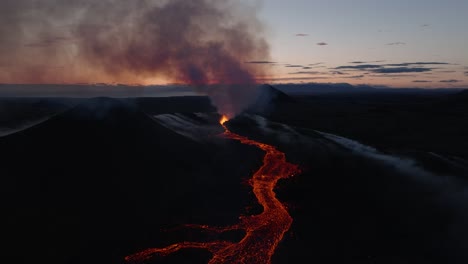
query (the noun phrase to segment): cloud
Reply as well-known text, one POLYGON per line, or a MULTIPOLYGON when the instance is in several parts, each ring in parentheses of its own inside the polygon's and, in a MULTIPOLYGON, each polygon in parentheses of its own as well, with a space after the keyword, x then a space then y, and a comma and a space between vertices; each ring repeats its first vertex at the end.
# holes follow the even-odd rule
POLYGON ((385 44, 391 46, 398 45, 406 45, 406 43, 404 42, 394 42, 390 43, 385 44))
POLYGON ((342 78, 356 79, 359 79, 365 77, 364 75, 356 75, 352 76, 347 76, 342 78))
POLYGON ((300 71, 296 72, 292 72, 288 74, 311 74, 309 75, 317 74, 321 74, 321 72, 315 71, 300 71))
POLYGON ((447 80, 440 80, 441 83, 457 83, 462 81, 454 79, 449 79, 447 80))
MULTIPOLYGON (((352 61, 350 65, 339 66, 334 68, 336 70, 353 70, 368 71, 374 73, 388 74, 403 73, 412 73, 416 72, 421 73, 427 73, 437 68, 425 67, 423 66, 430 65, 451 65, 450 63, 444 62, 406 62, 402 63, 382 64, 370 64, 364 61, 352 61)), ((445 72, 454 72, 452 71, 442 71, 445 72)), ((384 62, 382 61, 373 61, 376 62, 384 62)))
POLYGON ((386 30, 380 29, 377 31, 380 33, 387 33, 392 32, 392 30, 384 29, 386 30))
POLYGON ((317 77, 283 77, 259 78, 255 79, 260 82, 263 82, 268 81, 266 82, 275 81, 309 81, 314 80, 329 79, 329 77, 319 76, 315 76, 317 77))
POLYGON ((340 71, 331 71, 331 74, 336 75, 346 75, 348 74, 340 71))
POLYGON ((64 37, 56 36, 58 37, 54 37, 44 38, 35 42, 33 42, 23 45, 27 47, 38 48, 43 47, 47 47, 63 43, 72 40, 72 38, 64 37))
POLYGON ((309 34, 303 33, 299 33, 294 36, 301 37, 305 37, 309 36, 309 34))
POLYGON ((372 72, 377 73, 403 73, 422 72, 427 72, 433 70, 430 68, 425 68, 417 67, 413 68, 405 67, 397 67, 395 68, 384 68, 376 69, 372 70, 372 72))
POLYGON ((326 67, 323 62, 319 62, 321 63, 306 64, 308 65, 305 67, 312 68, 326 68, 326 67))
POLYGON ((350 69, 363 70, 379 68, 382 68, 382 65, 370 64, 359 64, 361 65, 345 66, 339 66, 334 69, 350 69))
POLYGON ((314 68, 312 67, 304 67, 301 69, 308 70, 314 68))
POLYGON ((383 73, 385 74, 377 74, 367 75, 371 77, 389 78, 394 78, 411 77, 417 77, 416 75, 406 74, 402 74, 394 73, 396 74, 391 73, 387 74, 383 73))
POLYGON ((243 63, 253 59, 270 60, 270 50, 266 33, 256 5, 248 1, 210 0, 133 1, 123 0, 78 0, 68 1, 46 0, 2 0, 0 4, 0 52, 2 61, 15 62, 17 67, 0 71, 0 82, 17 83, 80 83, 111 82, 146 83, 154 79, 168 82, 190 84, 196 90, 205 95, 209 95, 219 111, 231 115, 239 113, 255 99, 256 93, 254 88, 256 76, 267 74, 267 67, 243 63), (43 65, 71 65, 64 74, 44 70, 43 65), (73 46, 59 49, 54 44, 69 40, 73 40, 73 46), (207 86, 213 83, 224 84, 217 86, 207 86), (40 47, 40 49, 31 49, 27 47, 40 47))
POLYGON ((423 80, 414 80, 413 83, 430 83, 433 81, 423 80))
POLYGON ((376 61, 353 61, 348 63, 355 64, 363 64, 378 63, 385 62, 385 60, 380 60, 376 61))
POLYGON ((468 71, 466 71, 465 70, 464 75, 468 76, 468 71))
POLYGON ((415 65, 450 65, 450 63, 444 62, 409 62, 405 63, 391 64, 386 64, 383 66, 401 67, 403 67, 415 65))
POLYGON ((316 44, 320 46, 325 46, 329 44, 325 42, 320 42, 316 44))
POLYGON ((425 24, 421 25, 421 27, 430 27, 430 25, 428 24, 425 24))
POLYGON ((275 64, 278 62, 266 61, 248 61, 244 63, 255 64, 275 64))
POLYGON ((291 68, 302 68, 305 66, 301 65, 292 65, 288 64, 284 67, 291 68))

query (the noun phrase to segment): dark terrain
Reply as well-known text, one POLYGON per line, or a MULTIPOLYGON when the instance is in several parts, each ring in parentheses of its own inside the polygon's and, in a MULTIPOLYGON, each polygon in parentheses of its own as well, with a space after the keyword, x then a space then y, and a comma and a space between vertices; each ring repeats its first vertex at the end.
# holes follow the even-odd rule
MULTIPOLYGON (((47 117, 46 121, 0 138, 2 234, 3 245, 0 256, 5 263, 122 263, 125 256, 150 247, 162 247, 179 241, 203 241, 217 238, 195 231, 185 231, 179 228, 182 224, 205 224, 220 226, 235 223, 240 215, 258 213, 260 209, 246 181, 260 165, 263 154, 260 150, 217 137, 223 130, 217 123, 218 114, 206 97, 176 97, 178 98, 0 99, 0 127, 12 129, 17 125, 47 117), (183 135, 158 121, 154 116, 177 113, 196 126, 212 131, 199 141, 183 135), (205 118, 193 113, 207 113, 205 118)), ((277 189, 278 198, 287 205, 294 222, 273 257, 273 263, 319 263, 468 263, 467 199, 468 155, 468 91, 445 94, 427 92, 401 93, 342 93, 291 97, 267 86, 267 99, 261 97, 246 113, 227 123, 232 131, 276 146, 303 169, 302 174, 280 182, 277 189), (375 148, 380 154, 412 161, 410 165, 403 166, 354 151, 332 141, 316 131, 329 133, 352 139, 375 148), (267 117, 264 121, 253 113, 267 117)), ((185 250, 165 259, 157 259, 148 263, 206 263, 210 255, 200 250, 185 250)), ((241 234, 227 233, 220 235, 222 239, 239 239, 241 234)))

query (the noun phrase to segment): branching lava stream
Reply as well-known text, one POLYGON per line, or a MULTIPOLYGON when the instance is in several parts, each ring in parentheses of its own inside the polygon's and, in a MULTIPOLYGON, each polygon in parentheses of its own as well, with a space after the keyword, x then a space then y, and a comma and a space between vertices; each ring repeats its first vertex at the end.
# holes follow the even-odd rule
POLYGON ((226 138, 239 141, 243 144, 255 146, 261 149, 266 153, 263 159, 263 164, 261 168, 257 170, 250 181, 251 186, 258 201, 263 207, 263 212, 258 215, 240 217, 240 223, 224 228, 215 228, 207 226, 196 226, 190 225, 191 228, 199 228, 211 232, 216 232, 220 233, 231 230, 245 230, 245 236, 238 243, 227 241, 199 242, 183 242, 171 245, 164 248, 151 248, 135 254, 125 257, 126 261, 132 263, 141 263, 154 257, 158 256, 163 257, 185 248, 194 248, 205 249, 211 252, 213 256, 208 264, 223 263, 271 263, 271 258, 276 248, 286 232, 291 227, 292 219, 285 207, 276 197, 274 188, 279 179, 287 178, 300 172, 298 166, 287 162, 284 153, 279 151, 274 147, 231 132, 224 124, 228 120, 224 115, 220 122, 226 131, 222 134, 226 138))

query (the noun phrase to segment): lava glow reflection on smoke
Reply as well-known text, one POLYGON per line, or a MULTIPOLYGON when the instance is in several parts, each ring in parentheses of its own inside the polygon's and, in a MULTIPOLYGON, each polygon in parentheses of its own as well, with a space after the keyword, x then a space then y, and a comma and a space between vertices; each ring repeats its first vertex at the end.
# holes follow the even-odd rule
POLYGON ((246 145, 255 146, 265 151, 262 167, 256 171, 249 183, 252 187, 255 195, 259 202, 263 207, 263 211, 260 215, 245 216, 240 218, 240 222, 232 226, 217 228, 219 227, 200 226, 188 225, 187 227, 194 228, 198 228, 209 232, 220 233, 232 230, 245 230, 245 236, 238 242, 223 241, 201 242, 184 242, 178 243, 162 248, 151 248, 135 254, 125 257, 126 261, 132 263, 141 263, 155 257, 162 257, 167 256, 182 249, 188 248, 205 249, 212 253, 212 257, 208 264, 223 263, 271 263, 271 258, 279 243, 292 224, 292 219, 285 207, 276 197, 274 189, 278 180, 290 177, 296 174, 300 173, 298 166, 287 162, 285 155, 273 146, 265 144, 231 132, 224 124, 229 120, 225 115, 219 121, 225 130, 222 136, 227 139, 236 140, 246 145))

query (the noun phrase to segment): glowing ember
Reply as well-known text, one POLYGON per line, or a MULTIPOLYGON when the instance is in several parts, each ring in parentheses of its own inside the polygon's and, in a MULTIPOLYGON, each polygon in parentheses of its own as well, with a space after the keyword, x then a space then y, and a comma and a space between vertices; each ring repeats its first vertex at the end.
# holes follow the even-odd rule
POLYGON ((259 202, 263 207, 263 211, 260 215, 247 216, 241 217, 239 223, 235 225, 223 228, 218 228, 206 226, 200 226, 188 225, 187 227, 194 228, 198 228, 209 232, 220 233, 231 230, 244 230, 246 234, 243 239, 236 243, 227 241, 199 242, 183 242, 171 245, 164 248, 154 248, 148 249, 125 258, 127 262, 138 263, 143 262, 154 257, 164 257, 185 248, 195 248, 208 250, 214 255, 208 264, 223 263, 271 263, 271 258, 276 248, 286 232, 290 227, 292 223, 292 219, 285 207, 276 197, 274 188, 279 179, 287 178, 300 172, 298 166, 287 162, 284 153, 269 145, 255 141, 231 132, 223 125, 229 119, 224 115, 220 121, 225 129, 223 136, 226 138, 239 141, 244 144, 258 147, 266 152, 263 161, 262 167, 256 171, 249 183, 253 188, 254 193, 259 202))

